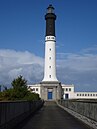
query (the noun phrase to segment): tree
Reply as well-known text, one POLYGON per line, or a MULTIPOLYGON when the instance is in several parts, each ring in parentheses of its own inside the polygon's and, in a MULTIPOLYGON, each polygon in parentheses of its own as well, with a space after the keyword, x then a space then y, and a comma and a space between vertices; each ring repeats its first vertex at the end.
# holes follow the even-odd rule
POLYGON ((20 74, 20 76, 12 81, 12 83, 11 83, 14 89, 18 89, 23 88, 27 89, 27 80, 23 79, 23 78, 20 74))
POLYGON ((28 91, 27 86, 27 80, 25 80, 20 74, 20 76, 13 80, 11 84, 12 84, 14 94, 13 97, 15 97, 17 99, 21 99, 25 97, 26 96, 28 91))
POLYGON ((32 92, 28 90, 27 85, 27 80, 25 80, 20 74, 20 76, 13 80, 11 84, 12 84, 12 88, 4 90, 4 91, 0 93, 0 100, 26 100, 30 101, 35 100, 39 100, 40 99, 38 94, 34 93, 30 93, 32 92))

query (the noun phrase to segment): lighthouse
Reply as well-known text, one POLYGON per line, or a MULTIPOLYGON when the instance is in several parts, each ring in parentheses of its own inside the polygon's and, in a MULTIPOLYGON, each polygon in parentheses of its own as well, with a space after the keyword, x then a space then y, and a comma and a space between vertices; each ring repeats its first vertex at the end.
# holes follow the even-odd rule
POLYGON ((55 28, 55 24, 56 16, 54 12, 54 7, 51 5, 49 5, 47 9, 46 16, 45 14, 46 25, 45 40, 45 55, 44 70, 44 77, 41 83, 40 82, 41 86, 41 98, 45 100, 56 100, 61 99, 61 93, 62 89, 61 88, 61 84, 58 80, 56 76, 56 43, 55 28))
POLYGON ((47 7, 47 12, 45 16, 46 24, 46 28, 45 43, 45 58, 44 73, 44 77, 43 81, 58 81, 56 75, 56 51, 55 46, 56 42, 55 35, 55 25, 56 15, 54 13, 54 7, 51 5, 49 5, 48 9, 47 7))

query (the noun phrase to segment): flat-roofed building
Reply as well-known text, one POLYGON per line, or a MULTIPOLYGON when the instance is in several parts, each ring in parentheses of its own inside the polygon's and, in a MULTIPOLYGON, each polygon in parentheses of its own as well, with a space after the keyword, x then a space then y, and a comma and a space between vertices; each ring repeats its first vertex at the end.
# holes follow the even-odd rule
MULTIPOLYGON (((97 92, 75 92, 73 83, 72 85, 69 85, 61 84, 62 86, 62 98, 65 99, 97 99, 97 92)), ((28 85, 28 89, 32 91, 31 92, 39 94, 40 98, 41 96, 41 92, 42 94, 41 89, 42 91, 41 86, 41 84, 34 84, 36 85, 32 84, 34 85, 28 85)))

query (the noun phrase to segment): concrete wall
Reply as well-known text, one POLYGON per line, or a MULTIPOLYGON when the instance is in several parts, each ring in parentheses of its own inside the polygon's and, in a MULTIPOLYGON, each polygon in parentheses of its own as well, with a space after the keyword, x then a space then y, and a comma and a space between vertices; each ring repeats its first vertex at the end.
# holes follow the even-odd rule
POLYGON ((70 113, 85 123, 91 127, 95 129, 97 129, 97 99, 96 101, 94 100, 95 101, 91 100, 61 100, 63 101, 59 101, 60 106, 59 104, 59 106, 66 110, 66 111, 70 113))
POLYGON ((27 101, 23 101, 7 102, 0 102, 0 129, 12 129, 14 127, 20 122, 33 113, 37 110, 43 105, 43 101, 39 100, 40 101, 33 101, 31 102, 27 101))
POLYGON ((42 82, 40 83, 41 85, 41 98, 44 100, 48 100, 48 91, 52 91, 52 100, 56 101, 54 100, 59 100, 63 97, 62 96, 61 90, 62 91, 61 83, 57 81, 58 82, 54 82, 50 81, 52 82, 47 81, 46 82, 42 82))

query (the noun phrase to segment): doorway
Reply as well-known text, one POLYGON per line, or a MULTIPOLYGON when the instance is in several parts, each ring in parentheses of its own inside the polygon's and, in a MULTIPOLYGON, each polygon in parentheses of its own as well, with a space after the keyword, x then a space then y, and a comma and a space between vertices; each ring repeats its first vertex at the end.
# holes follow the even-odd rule
POLYGON ((68 99, 69 98, 69 94, 65 94, 65 99, 68 99))
POLYGON ((52 98, 52 91, 48 91, 48 100, 51 100, 52 98))

